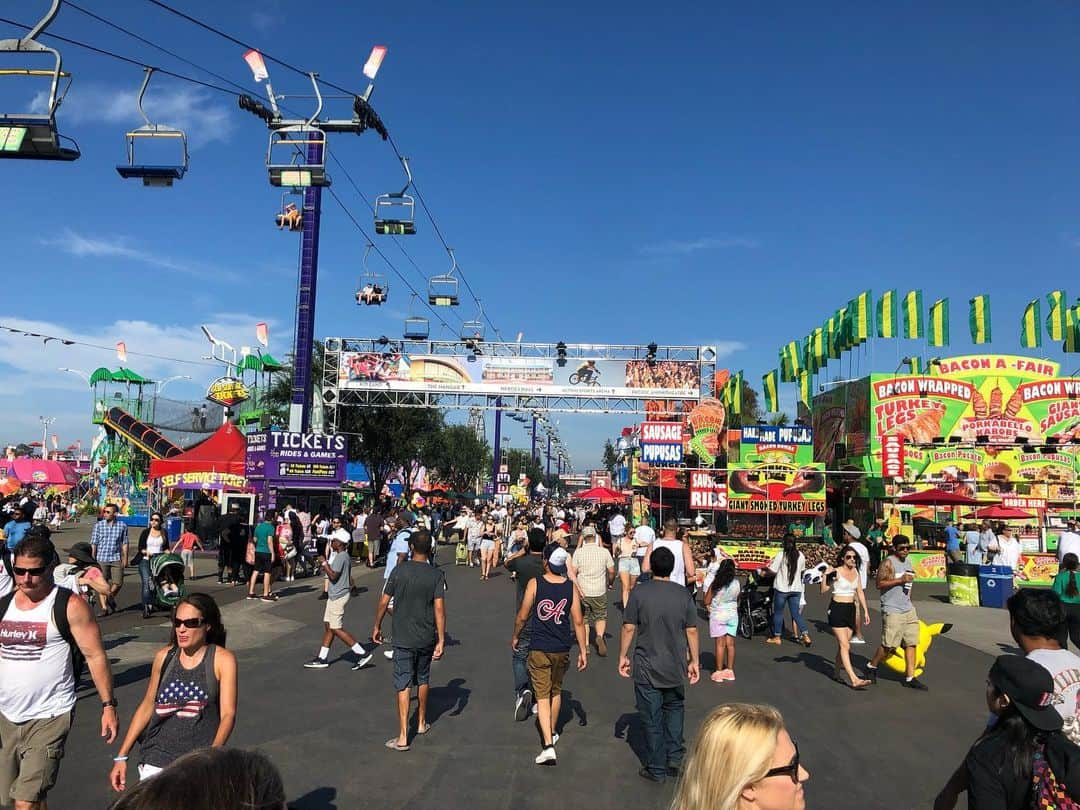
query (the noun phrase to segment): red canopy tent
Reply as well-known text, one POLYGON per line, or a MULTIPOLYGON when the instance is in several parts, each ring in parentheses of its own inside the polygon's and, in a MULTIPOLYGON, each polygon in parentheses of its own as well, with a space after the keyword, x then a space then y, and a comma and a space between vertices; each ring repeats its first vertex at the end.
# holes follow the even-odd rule
POLYGON ((937 488, 933 488, 925 491, 913 493, 899 498, 897 502, 901 504, 932 506, 949 506, 953 505, 968 506, 978 506, 987 502, 937 488))
POLYGON ((165 459, 153 459, 150 465, 150 478, 159 478, 169 475, 176 475, 188 473, 218 473, 243 477, 245 473, 246 441, 245 437, 235 425, 226 422, 211 437, 181 454, 165 459))
POLYGON ((573 497, 577 499, 595 501, 602 504, 615 503, 622 503, 626 501, 628 496, 620 492, 603 487, 596 487, 576 494, 573 497))
POLYGON ((983 519, 1031 519, 1035 516, 1024 510, 1016 508, 997 505, 993 505, 968 514, 964 517, 973 517, 983 519))

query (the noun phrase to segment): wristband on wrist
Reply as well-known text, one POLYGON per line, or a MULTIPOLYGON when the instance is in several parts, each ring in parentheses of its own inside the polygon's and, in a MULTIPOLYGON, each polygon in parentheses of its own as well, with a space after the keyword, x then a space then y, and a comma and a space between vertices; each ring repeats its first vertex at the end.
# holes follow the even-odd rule
POLYGON ((129 758, 129 757, 125 755, 123 756, 117 756, 113 758, 114 763, 115 762, 127 762, 129 758))

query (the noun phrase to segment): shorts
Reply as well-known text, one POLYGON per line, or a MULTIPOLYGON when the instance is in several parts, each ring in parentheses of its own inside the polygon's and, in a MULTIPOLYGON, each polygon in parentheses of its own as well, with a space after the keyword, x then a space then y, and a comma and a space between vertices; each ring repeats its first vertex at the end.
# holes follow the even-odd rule
POLYGON ((918 645, 919 639, 919 622, 916 611, 913 609, 903 613, 883 613, 883 627, 882 646, 887 648, 908 647, 914 647, 918 645))
POLYGON ((105 578, 109 583, 121 587, 124 581, 124 567, 119 560, 105 563, 99 563, 105 578))
POLYGON ((468 538, 467 543, 468 550, 473 551, 479 550, 481 547, 481 538, 477 537, 478 538, 468 538))
POLYGON ((710 637, 717 638, 728 636, 734 637, 736 635, 738 626, 738 614, 729 619, 716 618, 710 614, 709 621, 710 637))
POLYGON ((185 567, 189 567, 193 566, 194 557, 194 553, 193 549, 181 549, 180 552, 181 559, 185 567))
POLYGON ((429 684, 430 670, 434 648, 417 649, 393 647, 394 689, 399 692, 406 690, 412 685, 420 686, 429 684))
POLYGON ((551 652, 530 650, 527 660, 527 665, 534 692, 534 696, 538 699, 547 699, 560 694, 563 680, 569 666, 569 652, 551 652))
POLYGON ((606 621, 607 617, 607 601, 606 594, 602 596, 594 597, 584 596, 581 601, 584 619, 585 624, 589 624, 601 621, 606 621))
POLYGON ((495 546, 495 541, 491 539, 485 538, 481 540, 480 547, 481 551, 489 551, 494 550, 495 546))
POLYGON ((259 574, 269 574, 272 568, 273 554, 261 552, 256 552, 254 556, 254 561, 253 570, 259 574))
POLYGON ((6 804, 12 800, 31 802, 42 801, 56 782, 65 744, 72 722, 72 713, 66 713, 57 717, 12 723, 0 714, 0 802, 6 804))
POLYGON ((849 603, 839 602, 834 600, 830 602, 827 612, 829 626, 835 628, 844 628, 856 631, 856 607, 854 602, 849 603))
POLYGON ((618 561, 617 568, 618 574, 627 573, 631 576, 641 576, 640 563, 638 557, 621 557, 618 561))
POLYGON ((328 598, 324 611, 323 621, 328 625, 331 630, 343 628, 343 623, 346 605, 350 598, 349 593, 343 596, 331 599, 328 598))

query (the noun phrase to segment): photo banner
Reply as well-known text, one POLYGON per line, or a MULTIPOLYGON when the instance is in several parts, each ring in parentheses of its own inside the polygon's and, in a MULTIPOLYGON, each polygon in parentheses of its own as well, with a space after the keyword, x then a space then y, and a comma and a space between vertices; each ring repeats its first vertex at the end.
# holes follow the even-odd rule
POLYGON ((614 360, 573 358, 560 367, 554 358, 490 357, 482 355, 430 355, 395 352, 382 353, 345 351, 341 353, 337 385, 346 391, 367 389, 425 393, 458 393, 500 396, 614 397, 657 400, 697 400, 701 393, 701 364, 690 360, 614 360))

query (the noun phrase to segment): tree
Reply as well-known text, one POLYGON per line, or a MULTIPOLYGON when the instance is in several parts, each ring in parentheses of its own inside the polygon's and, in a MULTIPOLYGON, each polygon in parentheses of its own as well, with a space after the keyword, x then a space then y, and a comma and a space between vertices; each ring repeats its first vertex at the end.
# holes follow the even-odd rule
POLYGON ((789 424, 789 418, 787 414, 783 412, 779 412, 768 419, 768 424, 774 426, 783 426, 789 424))
POLYGON ((729 427, 737 428, 743 425, 755 425, 763 416, 757 392, 744 380, 742 384, 741 409, 741 414, 729 413, 729 427))
POLYGON ((516 484, 522 472, 529 478, 531 488, 543 480, 543 470, 538 460, 531 456, 528 451, 511 447, 502 454, 503 462, 507 464, 511 483, 516 484))
POLYGON ((604 443, 602 459, 602 463, 605 469, 614 477, 619 461, 619 457, 615 448, 609 438, 604 443))
MULTIPOLYGON (((341 408, 338 430, 349 435, 350 458, 355 458, 365 464, 371 479, 372 491, 377 498, 391 475, 400 468, 409 471, 426 454, 433 455, 429 442, 432 435, 442 431, 442 414, 434 409, 424 408, 381 406, 360 406, 341 408)), ((412 482, 406 480, 406 488, 412 482)))
POLYGON ((477 479, 487 469, 491 462, 491 453, 487 442, 477 437, 472 429, 463 425, 444 426, 430 441, 428 449, 428 467, 439 482, 458 492, 472 492, 476 486, 477 479))

